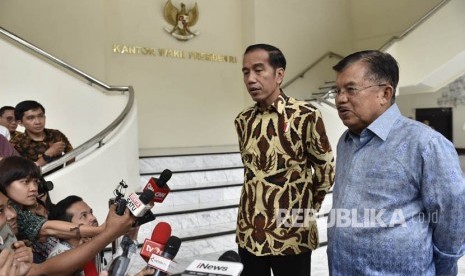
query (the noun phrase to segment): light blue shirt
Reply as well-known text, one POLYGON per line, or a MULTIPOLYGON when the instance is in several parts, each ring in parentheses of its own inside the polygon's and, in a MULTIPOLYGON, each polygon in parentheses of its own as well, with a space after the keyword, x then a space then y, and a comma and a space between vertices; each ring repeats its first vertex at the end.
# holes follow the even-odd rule
POLYGON ((359 136, 346 131, 340 139, 337 147, 336 176, 333 193, 333 206, 328 219, 328 246, 327 250, 330 275, 457 275, 457 261, 465 252, 465 181, 454 146, 443 136, 429 127, 401 115, 396 103, 371 124, 359 136))

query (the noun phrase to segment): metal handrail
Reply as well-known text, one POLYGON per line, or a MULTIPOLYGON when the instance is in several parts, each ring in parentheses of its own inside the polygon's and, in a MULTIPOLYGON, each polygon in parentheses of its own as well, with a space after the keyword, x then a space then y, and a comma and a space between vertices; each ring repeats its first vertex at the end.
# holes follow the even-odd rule
POLYGON ((42 173, 48 172, 66 163, 66 162, 75 158, 89 149, 98 144, 98 148, 103 145, 103 139, 113 131, 117 127, 118 127, 130 112, 134 103, 134 91, 132 86, 110 86, 98 80, 58 58, 55 57, 34 45, 23 39, 0 27, 0 33, 19 44, 50 61, 66 69, 72 73, 87 80, 92 85, 94 84, 108 91, 118 91, 122 93, 128 93, 129 97, 125 107, 118 117, 99 133, 71 151, 60 158, 42 167, 42 173))
POLYGON ((294 77, 284 84, 282 86, 283 89, 290 85, 291 84, 298 79, 304 77, 305 74, 323 60, 328 57, 329 58, 336 57, 342 60, 343 56, 333 52, 329 51, 324 54, 319 58, 294 77))
MULTIPOLYGON (((392 44, 396 41, 403 39, 407 35, 415 29, 440 9, 444 5, 451 0, 443 0, 435 6, 411 26, 401 34, 392 37, 385 43, 379 48, 379 51, 384 51, 392 44)), ((320 62, 327 57, 336 57, 342 59, 344 56, 331 52, 327 52, 306 68, 289 81, 284 84, 281 88, 284 88, 288 86, 298 79, 304 77, 305 73, 306 73, 320 62)), ((329 93, 327 92, 323 96, 315 98, 316 100, 324 102, 329 105, 335 107, 335 105, 329 101, 326 100, 329 98, 329 93)))
POLYGON ((444 5, 451 0, 443 0, 435 6, 411 26, 409 28, 399 35, 394 36, 392 37, 378 49, 381 51, 384 51, 392 44, 396 41, 403 39, 403 38, 415 29, 435 13, 444 5))

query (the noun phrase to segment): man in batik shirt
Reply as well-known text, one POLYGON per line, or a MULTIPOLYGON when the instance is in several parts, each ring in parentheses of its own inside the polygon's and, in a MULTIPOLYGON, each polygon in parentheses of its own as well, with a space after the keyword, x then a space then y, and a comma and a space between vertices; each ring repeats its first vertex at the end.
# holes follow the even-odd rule
POLYGON ((11 138, 10 142, 15 148, 21 156, 33 161, 39 166, 43 166, 59 158, 64 154, 71 151, 73 148, 65 135, 58 130, 45 128, 46 119, 44 107, 39 102, 29 100, 18 103, 15 108, 15 117, 25 129, 24 133, 23 133, 11 138))
POLYGON ((298 101, 285 95, 280 87, 284 76, 286 61, 281 51, 274 46, 263 44, 248 46, 245 51, 242 70, 245 84, 250 95, 257 104, 242 111, 236 118, 235 122, 244 169, 244 185, 242 190, 238 214, 236 237, 244 269, 242 276, 270 275, 272 269, 274 276, 289 275, 297 276, 310 274, 311 251, 318 247, 318 231, 314 215, 320 208, 324 198, 334 181, 334 158, 326 133, 321 114, 313 105, 303 101, 298 101))

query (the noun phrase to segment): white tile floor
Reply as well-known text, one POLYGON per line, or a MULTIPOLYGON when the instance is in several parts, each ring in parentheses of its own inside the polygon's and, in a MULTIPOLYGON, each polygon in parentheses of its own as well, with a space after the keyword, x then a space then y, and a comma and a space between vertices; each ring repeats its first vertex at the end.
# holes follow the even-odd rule
MULTIPOLYGON (((312 254, 312 276, 325 276, 329 275, 327 267, 327 262, 326 247, 325 247, 315 250, 312 254)), ((458 275, 461 276, 465 276, 465 257, 463 257, 459 260, 458 264, 459 270, 458 275)), ((462 170, 464 171, 464 176, 465 174, 465 155, 460 155, 459 158, 461 165, 462 170)))
MULTIPOLYGON (((327 267, 327 262, 326 247, 322 247, 314 251, 312 255, 312 276, 325 276, 329 275, 327 267)), ((458 276, 465 276, 465 259, 463 256, 459 261, 459 269, 458 276)), ((132 267, 132 271, 130 271, 134 273, 129 275, 133 275, 140 270, 137 270, 145 265, 142 259, 135 261, 134 267, 132 267)), ((462 169, 465 176, 465 154, 459 157, 462 169)), ((205 258, 205 260, 217 260, 217 256, 221 255, 221 252, 208 257, 207 255, 201 257, 205 258)), ((185 266, 190 263, 190 259, 183 262, 183 260, 179 260, 181 266, 185 266)), ((235 244, 233 244, 231 249, 235 250, 235 244)))

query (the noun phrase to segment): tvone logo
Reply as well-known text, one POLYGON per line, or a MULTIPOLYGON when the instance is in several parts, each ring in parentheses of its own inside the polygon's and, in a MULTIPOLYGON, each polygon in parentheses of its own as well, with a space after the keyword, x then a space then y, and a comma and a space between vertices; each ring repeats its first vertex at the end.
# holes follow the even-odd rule
POLYGON ((152 247, 151 245, 147 245, 146 250, 152 253, 153 252, 155 251, 156 247, 152 247))

